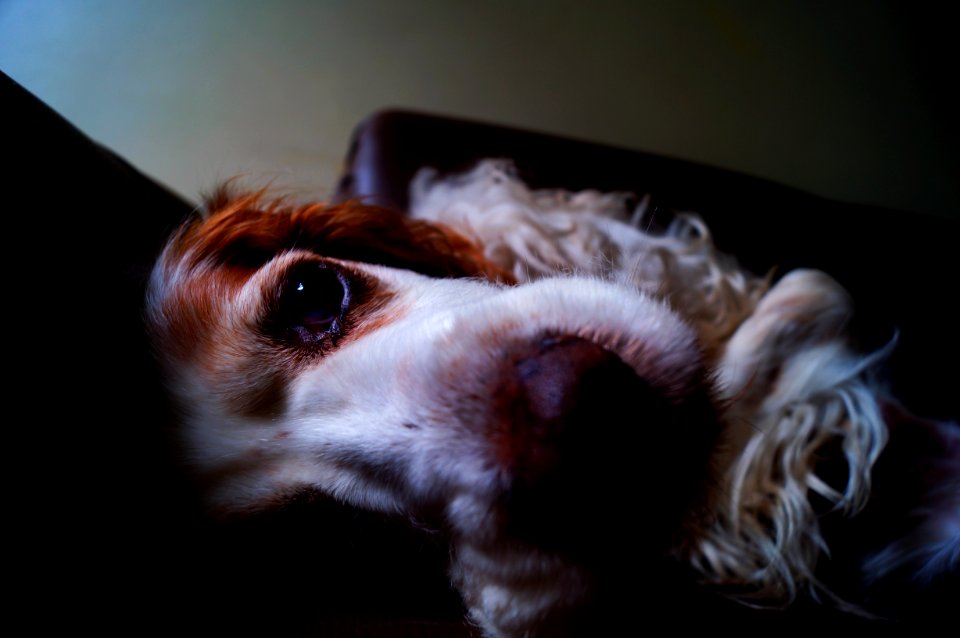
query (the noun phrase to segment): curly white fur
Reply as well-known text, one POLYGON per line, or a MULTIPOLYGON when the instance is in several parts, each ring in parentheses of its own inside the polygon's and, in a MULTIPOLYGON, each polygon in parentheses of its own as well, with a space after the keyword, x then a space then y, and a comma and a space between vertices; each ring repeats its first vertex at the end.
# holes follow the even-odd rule
POLYGON ((518 281, 525 282, 564 273, 588 274, 629 284, 650 295, 664 299, 696 328, 707 348, 725 339, 751 312, 767 287, 767 280, 740 269, 734 259, 716 250, 707 226, 695 214, 678 214, 663 234, 643 232, 650 197, 646 195, 632 212, 627 206, 633 195, 628 193, 589 191, 531 190, 516 175, 508 161, 488 159, 465 175, 441 179, 430 168, 419 171, 411 185, 411 215, 447 224, 483 246, 486 257, 514 274, 518 281))
POLYGON ((701 572, 703 579, 752 604, 777 605, 789 603, 802 589, 817 591, 816 564, 825 547, 811 495, 816 494, 848 514, 860 510, 869 496, 871 470, 888 437, 868 371, 876 358, 857 355, 845 343, 844 328, 852 306, 844 290, 827 275, 814 271, 791 272, 768 291, 768 280, 740 269, 734 259, 716 250, 704 221, 694 214, 678 214, 664 234, 646 233, 642 226, 649 196, 633 211, 627 210, 628 194, 528 189, 505 161, 486 161, 464 176, 442 180, 432 171, 422 171, 412 184, 412 215, 453 226, 485 247, 487 257, 525 281, 567 272, 586 273, 630 284, 665 301, 694 327, 711 362, 725 403, 726 444, 717 453, 718 480, 702 510, 690 517, 687 534, 679 538, 675 552, 701 572), (832 485, 817 472, 816 455, 828 444, 840 444, 849 472, 845 485, 832 485))

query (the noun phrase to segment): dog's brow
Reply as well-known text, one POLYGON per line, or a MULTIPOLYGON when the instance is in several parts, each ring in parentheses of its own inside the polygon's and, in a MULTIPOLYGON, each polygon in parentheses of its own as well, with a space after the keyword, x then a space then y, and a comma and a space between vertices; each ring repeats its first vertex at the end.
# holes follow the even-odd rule
POLYGON ((485 259, 476 245, 457 233, 425 221, 412 219, 392 210, 356 204, 327 205, 311 204, 298 208, 286 207, 280 203, 262 203, 254 195, 217 209, 206 219, 193 224, 178 238, 181 252, 190 254, 194 264, 207 263, 246 269, 259 268, 281 252, 292 250, 308 250, 322 256, 405 269, 433 277, 466 277, 481 276, 489 279, 510 281, 510 275, 485 259))

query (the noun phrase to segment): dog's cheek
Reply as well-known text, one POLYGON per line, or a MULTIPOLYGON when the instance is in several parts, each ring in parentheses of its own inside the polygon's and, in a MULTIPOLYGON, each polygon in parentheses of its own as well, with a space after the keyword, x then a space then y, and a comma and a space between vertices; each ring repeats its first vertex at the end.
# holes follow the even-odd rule
MULTIPOLYGON (((222 400, 224 408, 235 415, 259 419, 273 419, 282 415, 287 398, 287 376, 282 369, 269 369, 263 370, 249 370, 243 377, 247 382, 237 382, 231 379, 222 384, 222 400)), ((249 368, 256 368, 254 364, 249 368)))
POLYGON ((211 400, 216 401, 219 411, 226 415, 253 418, 276 418, 284 412, 290 380, 305 363, 266 342, 267 341, 252 332, 245 335, 236 335, 231 331, 214 331, 206 341, 207 346, 192 366, 195 371, 195 382, 211 400))

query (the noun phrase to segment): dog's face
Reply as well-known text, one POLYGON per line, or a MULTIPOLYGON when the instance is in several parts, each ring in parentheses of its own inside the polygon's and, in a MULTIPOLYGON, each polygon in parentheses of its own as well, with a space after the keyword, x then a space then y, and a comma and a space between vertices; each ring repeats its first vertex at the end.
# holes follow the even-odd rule
MULTIPOLYGON (((462 563, 471 563, 498 552, 523 552, 529 564, 512 563, 501 575, 489 565, 484 581, 520 582, 590 560, 605 547, 589 529, 627 526, 664 550, 705 482, 708 458, 718 433, 714 401, 696 333, 664 304, 631 288, 584 277, 553 278, 518 286, 473 253, 469 244, 448 230, 375 209, 352 206, 275 211, 255 197, 222 201, 208 218, 188 226, 168 245, 153 276, 149 302, 151 328, 182 414, 183 437, 191 466, 205 482, 212 508, 228 513, 277 507, 304 491, 318 492, 361 508, 402 514, 449 534, 462 563), (657 484, 638 529, 632 508, 621 507, 645 481, 657 484)), ((583 592, 571 590, 549 594, 574 599, 583 592)), ((483 586, 467 597, 491 596, 483 586)), ((459 576, 469 590, 470 574, 459 576)))
POLYGON ((817 271, 793 271, 771 288, 713 249, 703 223, 684 221, 662 238, 588 212, 538 218, 505 206, 506 217, 461 220, 471 239, 441 225, 366 206, 292 206, 256 194, 212 199, 208 216, 186 225, 170 240, 154 271, 147 300, 149 327, 180 413, 179 429, 189 467, 200 480, 212 511, 230 515, 269 510, 318 494, 364 510, 402 515, 450 540, 453 579, 475 620, 491 635, 562 635, 558 628, 580 613, 618 570, 641 574, 668 554, 708 583, 731 587, 755 600, 790 601, 801 587, 815 587, 814 568, 824 546, 813 498, 852 513, 867 500, 871 468, 887 437, 873 388, 861 377, 866 363, 844 345, 851 300, 833 279, 817 271), (819 475, 824 450, 841 449, 846 484, 834 484, 819 475), (536 264, 539 276, 524 277, 523 263, 536 264), (599 261, 588 247, 608 248, 599 261), (568 274, 595 264, 594 274, 568 274))

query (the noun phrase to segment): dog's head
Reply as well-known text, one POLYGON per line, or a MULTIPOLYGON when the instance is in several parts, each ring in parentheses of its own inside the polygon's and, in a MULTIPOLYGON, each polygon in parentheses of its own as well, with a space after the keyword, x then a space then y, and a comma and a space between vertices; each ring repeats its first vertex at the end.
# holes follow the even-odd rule
POLYGON ((828 277, 806 271, 787 277, 757 304, 764 286, 721 259, 696 259, 688 236, 635 247, 649 259, 620 266, 619 271, 657 280, 652 284, 609 275, 611 261, 601 262, 602 274, 560 272, 531 278, 476 233, 469 237, 442 225, 359 204, 301 206, 267 199, 263 193, 232 195, 214 197, 207 214, 185 225, 169 242, 153 273, 148 299, 148 322, 178 408, 188 463, 204 485, 212 510, 232 514, 277 508, 309 491, 367 510, 401 514, 447 535, 453 551, 453 574, 475 619, 494 635, 519 635, 558 622, 588 599, 599 575, 628 559, 639 565, 672 552, 713 580, 783 594, 806 575, 819 539, 808 531, 791 536, 794 526, 810 523, 806 491, 815 490, 846 507, 862 490, 862 475, 882 446, 868 398, 846 390, 857 367, 837 344, 849 305, 844 294, 828 277), (810 454, 836 439, 859 442, 847 456, 851 470, 845 486, 818 484, 810 454), (793 431, 775 442, 759 442, 756 433, 793 431))

